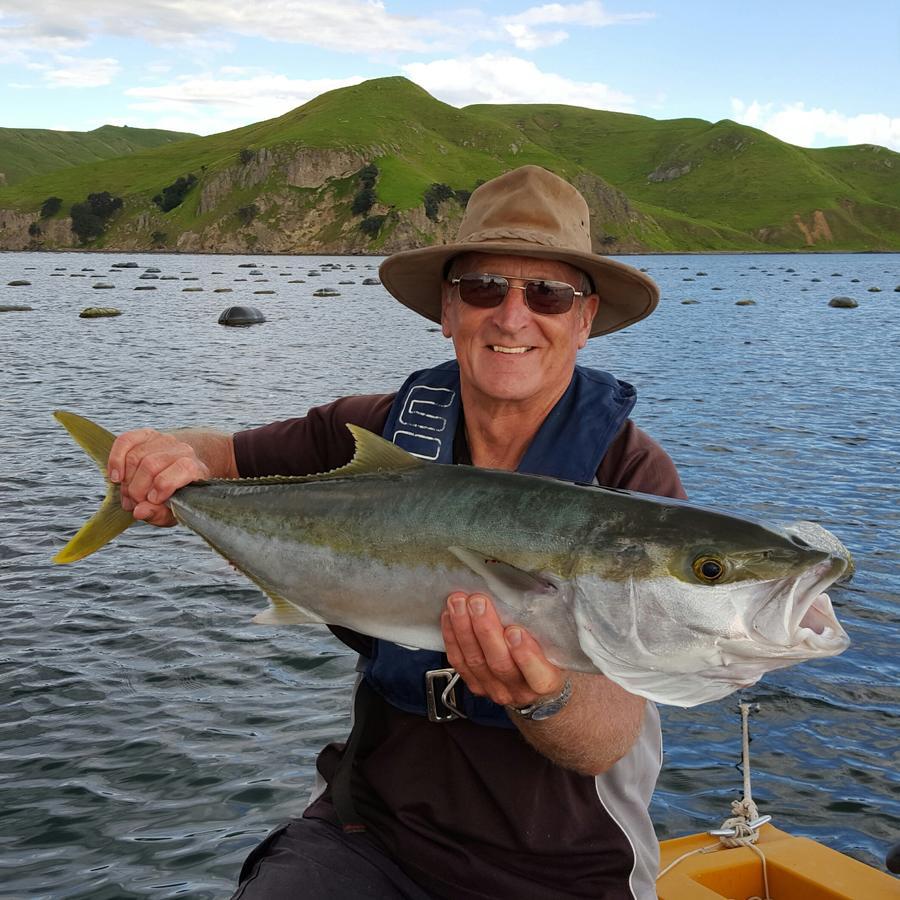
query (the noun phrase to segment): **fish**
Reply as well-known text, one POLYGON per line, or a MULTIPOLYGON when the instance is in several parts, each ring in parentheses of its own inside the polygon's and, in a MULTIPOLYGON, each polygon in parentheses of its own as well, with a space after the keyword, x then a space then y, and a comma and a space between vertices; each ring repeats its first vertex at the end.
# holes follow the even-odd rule
MULTIPOLYGON (((489 592, 502 623, 522 625, 537 639, 549 661, 567 670, 605 675, 628 691, 663 704, 687 707, 714 700, 757 682, 767 671, 844 652, 850 642, 824 590, 853 572, 852 556, 836 536, 816 523, 769 524, 680 500, 511 472, 427 462, 358 426, 350 425, 356 452, 348 465, 316 475, 205 480, 183 486, 167 501, 176 520, 199 535, 267 595, 271 605, 253 621, 276 626, 306 623, 344 627, 408 647, 443 651, 440 616, 450 592, 489 592)), ((107 493, 101 507, 53 559, 66 564, 91 554, 136 521, 121 506, 119 486, 106 477, 106 462, 115 436, 86 418, 58 410, 54 415, 94 460, 106 479, 107 493)))

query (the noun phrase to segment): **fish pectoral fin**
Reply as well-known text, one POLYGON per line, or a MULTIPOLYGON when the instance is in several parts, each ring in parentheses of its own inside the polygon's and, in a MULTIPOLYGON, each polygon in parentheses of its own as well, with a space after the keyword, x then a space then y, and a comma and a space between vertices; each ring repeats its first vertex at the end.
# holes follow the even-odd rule
POLYGON ((252 620, 255 624, 277 625, 300 624, 327 624, 320 616, 302 607, 283 598, 271 591, 265 590, 271 602, 270 607, 256 615, 252 620))
POLYGON ((449 546, 448 550, 465 565, 485 580, 490 591, 498 598, 515 607, 517 598, 527 596, 556 594, 558 586, 548 578, 529 572, 497 558, 491 557, 472 549, 458 546, 449 546))

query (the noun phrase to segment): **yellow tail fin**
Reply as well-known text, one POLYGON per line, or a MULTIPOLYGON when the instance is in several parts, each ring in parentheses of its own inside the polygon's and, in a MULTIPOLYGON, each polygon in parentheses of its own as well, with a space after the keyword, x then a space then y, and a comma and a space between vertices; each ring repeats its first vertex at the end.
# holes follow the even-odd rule
POLYGON ((109 454, 116 436, 87 419, 67 411, 55 411, 54 416, 95 462, 106 480, 107 490, 106 495, 99 509, 81 528, 78 532, 53 559, 53 563, 62 564, 76 561, 96 551, 135 522, 131 512, 122 509, 119 486, 109 481, 106 468, 109 454))

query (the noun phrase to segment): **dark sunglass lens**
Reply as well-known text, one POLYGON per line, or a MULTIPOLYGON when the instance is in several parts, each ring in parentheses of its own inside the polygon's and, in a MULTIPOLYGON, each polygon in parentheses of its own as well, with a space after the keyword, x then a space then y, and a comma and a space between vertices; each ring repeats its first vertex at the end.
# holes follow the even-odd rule
POLYGON ((492 307, 497 306, 503 301, 508 289, 508 282, 503 278, 491 276, 465 275, 460 278, 458 287, 461 299, 472 305, 482 307, 492 307))
POLYGON ((526 284, 526 301, 529 308, 534 312, 541 314, 559 314, 567 312, 571 308, 574 298, 574 289, 565 283, 537 281, 526 284))

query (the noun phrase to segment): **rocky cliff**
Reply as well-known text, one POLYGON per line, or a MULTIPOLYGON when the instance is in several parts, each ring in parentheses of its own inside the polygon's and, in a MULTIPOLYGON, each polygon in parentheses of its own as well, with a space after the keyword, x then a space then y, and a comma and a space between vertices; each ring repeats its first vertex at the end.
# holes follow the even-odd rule
MULTIPOLYGON (((260 149, 213 172, 201 174, 185 202, 175 230, 171 216, 164 213, 153 200, 140 195, 125 198, 123 209, 112 218, 103 237, 92 246, 114 251, 172 249, 183 252, 360 253, 383 253, 454 240, 465 206, 454 198, 439 203, 429 216, 424 205, 400 210, 377 200, 364 216, 352 212, 352 200, 358 188, 358 174, 365 165, 396 148, 376 146, 354 150, 311 148, 260 149), (366 233, 360 226, 366 218, 382 218, 379 231, 366 233)), ((595 248, 600 252, 643 249, 640 242, 628 237, 636 224, 654 224, 631 205, 625 195, 594 175, 585 172, 573 180, 591 208, 595 248)), ((42 220, 30 213, 0 209, 0 248, 10 250, 76 248, 82 246, 72 229, 70 217, 42 220)))

